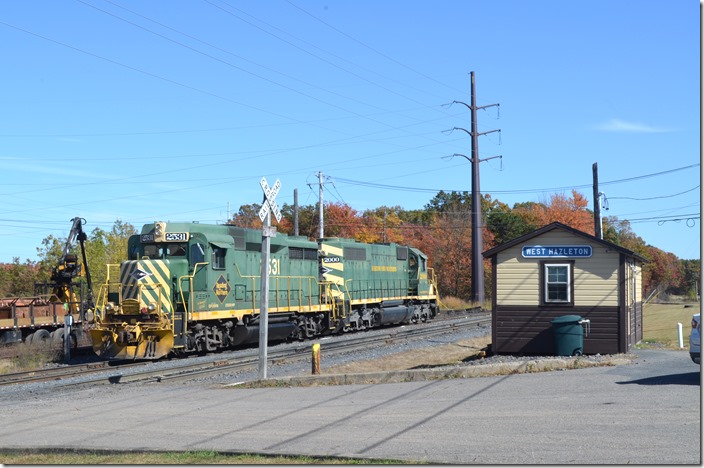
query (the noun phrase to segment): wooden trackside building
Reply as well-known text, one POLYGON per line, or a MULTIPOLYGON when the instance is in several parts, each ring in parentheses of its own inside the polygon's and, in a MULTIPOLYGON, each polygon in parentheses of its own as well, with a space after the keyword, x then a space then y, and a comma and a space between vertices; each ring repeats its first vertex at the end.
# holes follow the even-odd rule
POLYGON ((648 260, 631 251, 560 223, 556 222, 482 253, 492 263, 493 288, 492 301, 492 352, 499 354, 555 355, 555 340, 551 321, 557 317, 567 315, 577 315, 590 320, 590 331, 584 337, 583 354, 611 354, 628 352, 632 346, 642 340, 642 304, 641 281, 642 264, 648 260))

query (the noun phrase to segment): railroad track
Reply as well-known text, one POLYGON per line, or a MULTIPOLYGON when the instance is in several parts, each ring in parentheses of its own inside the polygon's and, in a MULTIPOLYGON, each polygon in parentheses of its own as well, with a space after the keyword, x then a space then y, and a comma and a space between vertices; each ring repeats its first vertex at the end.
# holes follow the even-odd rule
MULTIPOLYGON (((177 364, 165 368, 158 366, 155 370, 152 362, 146 361, 124 363, 102 362, 0 375, 0 386, 26 383, 54 381, 55 385, 60 387, 133 383, 190 380, 225 373, 232 373, 257 367, 259 362, 258 349, 252 349, 238 352, 237 356, 194 363, 186 359, 176 360, 177 364), (98 374, 78 381, 73 377, 88 376, 92 374, 98 374)), ((280 349, 271 346, 267 351, 268 365, 310 359, 311 345, 319 341, 326 356, 353 352, 384 344, 391 344, 399 341, 414 340, 445 334, 448 330, 457 331, 490 324, 490 313, 474 313, 464 317, 427 323, 417 326, 394 327, 387 330, 379 330, 373 335, 358 333, 341 340, 326 338, 308 341, 280 349)))

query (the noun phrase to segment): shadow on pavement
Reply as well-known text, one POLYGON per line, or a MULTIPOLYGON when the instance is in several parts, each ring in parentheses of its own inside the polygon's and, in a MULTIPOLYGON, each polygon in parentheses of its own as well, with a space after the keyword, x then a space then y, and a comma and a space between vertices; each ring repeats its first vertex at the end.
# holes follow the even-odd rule
POLYGON ((657 385, 700 385, 701 376, 701 372, 691 372, 687 373, 674 374, 650 377, 636 380, 617 382, 619 384, 657 385))

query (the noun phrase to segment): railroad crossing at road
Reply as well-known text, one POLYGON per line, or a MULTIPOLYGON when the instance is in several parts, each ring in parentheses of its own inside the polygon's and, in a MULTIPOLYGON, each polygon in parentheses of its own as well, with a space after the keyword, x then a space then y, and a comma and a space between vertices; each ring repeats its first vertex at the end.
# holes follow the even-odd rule
POLYGON ((260 221, 264 222, 267 215, 271 210, 277 222, 280 222, 282 215, 278 206, 275 200, 275 198, 281 188, 281 184, 279 178, 271 188, 269 187, 265 177, 260 180, 260 184, 264 193, 264 200, 261 208, 259 212, 260 221))

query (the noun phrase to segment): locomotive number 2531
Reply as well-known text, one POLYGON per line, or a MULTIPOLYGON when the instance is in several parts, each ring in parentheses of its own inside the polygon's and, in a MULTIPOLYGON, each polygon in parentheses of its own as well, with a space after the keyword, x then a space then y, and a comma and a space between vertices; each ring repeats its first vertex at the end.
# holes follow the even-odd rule
POLYGON ((184 232, 180 232, 182 233, 166 233, 165 236, 165 240, 168 241, 187 241, 188 239, 188 233, 184 232))

